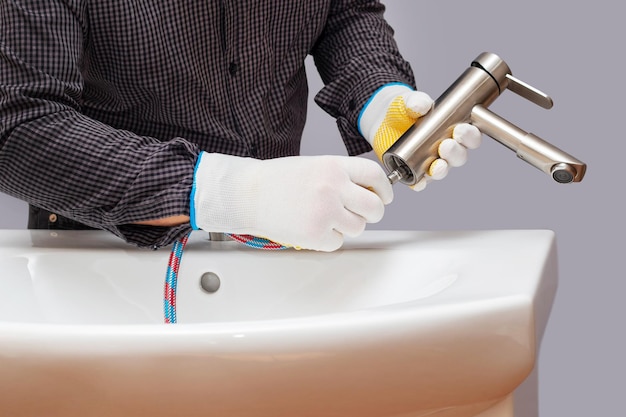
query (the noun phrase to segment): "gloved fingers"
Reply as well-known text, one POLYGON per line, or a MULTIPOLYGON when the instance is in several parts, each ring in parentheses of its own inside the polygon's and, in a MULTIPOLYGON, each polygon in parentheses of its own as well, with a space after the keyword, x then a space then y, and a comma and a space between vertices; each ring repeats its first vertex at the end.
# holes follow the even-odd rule
POLYGON ((442 141, 439 146, 438 149, 439 156, 443 159, 447 161, 448 165, 452 167, 458 167, 463 165, 466 163, 468 155, 467 148, 458 142, 454 139, 449 138, 442 141))
POLYGON ((411 91, 403 94, 404 103, 406 108, 407 113, 411 118, 416 120, 421 117, 428 113, 433 106, 434 102, 432 98, 428 94, 421 91, 411 91))
POLYGON ((306 247, 306 249, 321 251, 326 252, 332 252, 338 250, 342 246, 344 241, 344 237, 342 233, 333 229, 328 231, 324 237, 317 244, 310 247, 306 247))
POLYGON ((482 134, 479 129, 472 125, 467 123, 462 123, 455 126, 452 132, 452 138, 443 140, 438 147, 438 151, 440 158, 435 160, 430 166, 425 176, 410 188, 416 191, 420 191, 424 190, 429 182, 442 179, 446 177, 449 171, 450 167, 459 167, 466 163, 468 156, 468 149, 474 149, 479 147, 482 141, 482 134))
POLYGON ((355 221, 349 218, 349 216, 357 216, 364 222, 371 223, 375 223, 380 221, 384 215, 385 205, 382 199, 375 193, 354 183, 353 186, 348 188, 342 195, 342 200, 343 206, 347 213, 341 217, 341 221, 352 225, 355 221))
POLYGON ((343 235, 353 237, 359 236, 365 230, 367 222, 365 218, 346 209, 341 217, 337 219, 337 223, 335 225, 333 229, 343 235))
POLYGON ((411 188, 411 189, 416 192, 423 191, 431 180, 426 176, 425 176, 415 184, 409 187, 411 188))
POLYGON ((426 174, 430 179, 435 180, 440 180, 446 177, 449 171, 449 165, 446 160, 439 158, 432 162, 426 174))
MULTIPOLYGON (((304 232, 298 241, 294 241, 284 240, 300 247, 306 249, 329 252, 339 249, 343 244, 344 236, 356 237, 364 231, 366 226, 366 219, 360 216, 343 207, 338 210, 332 209, 328 213, 327 222, 317 222, 313 224, 303 224, 300 230, 304 232)), ((365 191, 376 198, 374 194, 365 190, 365 191)), ((321 211, 325 211, 329 208, 322 208, 321 211)))
POLYGON ((346 162, 346 168, 349 178, 353 183, 358 185, 365 189, 360 191, 367 191, 372 192, 381 200, 383 204, 388 204, 392 202, 393 198, 393 188, 386 174, 380 165, 374 161, 363 158, 351 157, 346 162))
POLYGON ((482 134, 478 128, 473 125, 466 123, 460 123, 454 127, 452 134, 452 138, 464 146, 469 149, 475 149, 479 147, 482 141, 482 134))
POLYGON ((415 184, 409 187, 414 191, 417 192, 423 191, 430 182, 434 180, 439 180, 445 178, 449 171, 449 165, 445 160, 440 158, 432 162, 429 169, 423 177, 415 184))

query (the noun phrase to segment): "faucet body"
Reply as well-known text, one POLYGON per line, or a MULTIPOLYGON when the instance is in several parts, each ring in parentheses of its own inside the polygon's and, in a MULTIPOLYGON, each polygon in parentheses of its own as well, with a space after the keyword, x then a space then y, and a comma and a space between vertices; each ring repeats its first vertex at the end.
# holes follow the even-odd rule
POLYGON ((580 182, 586 172, 586 165, 582 162, 540 138, 523 130, 487 109, 499 96, 504 90, 508 89, 544 108, 550 109, 553 105, 551 97, 513 77, 507 64, 495 54, 485 52, 479 55, 461 75, 435 102, 432 110, 418 121, 383 154, 383 163, 390 172, 389 179, 392 183, 399 181, 409 185, 414 185, 424 176, 431 164, 438 156, 437 149, 442 140, 451 136, 453 127, 460 123, 471 123, 487 135, 516 152, 517 156, 549 175, 558 183, 580 182))

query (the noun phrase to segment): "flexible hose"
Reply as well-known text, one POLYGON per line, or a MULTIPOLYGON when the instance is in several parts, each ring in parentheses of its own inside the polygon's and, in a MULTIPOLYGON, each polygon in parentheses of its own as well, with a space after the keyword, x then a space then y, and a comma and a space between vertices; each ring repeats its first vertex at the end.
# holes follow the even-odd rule
POLYGON ((168 263, 164 288, 164 320, 166 324, 172 324, 177 322, 176 313, 176 294, 179 268, 181 263, 183 252, 188 240, 190 234, 187 234, 173 244, 168 263))
MULTIPOLYGON (((173 243, 168 263, 164 287, 164 298, 163 302, 164 312, 164 322, 167 324, 173 324, 177 322, 176 309, 176 295, 178 279, 178 274, 184 250, 187 244, 190 233, 173 243)), ((281 250, 289 248, 264 238, 261 238, 249 235, 227 234, 230 238, 247 246, 259 249, 268 250, 281 250)))

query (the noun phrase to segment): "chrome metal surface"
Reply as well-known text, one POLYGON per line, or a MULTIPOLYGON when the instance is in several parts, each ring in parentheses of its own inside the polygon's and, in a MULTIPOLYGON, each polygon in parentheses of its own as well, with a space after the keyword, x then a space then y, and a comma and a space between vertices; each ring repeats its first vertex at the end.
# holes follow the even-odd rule
POLYGON ((225 234, 226 233, 214 232, 209 232, 209 240, 212 241, 222 241, 229 240, 225 234))
POLYGON ((513 124, 486 109, 506 88, 542 107, 548 109, 554 105, 552 99, 545 93, 512 76, 509 66, 499 57, 493 53, 485 52, 480 54, 452 85, 435 101, 433 108, 427 115, 421 118, 382 155, 383 162, 390 173, 388 177, 392 183, 399 181, 408 185, 414 185, 425 175, 433 161, 438 158, 438 147, 442 140, 451 136, 453 127, 460 123, 472 123, 484 133, 517 153, 518 157, 550 175, 559 183, 581 182, 587 168, 584 163, 544 140, 519 128, 513 124))
POLYGON ((582 162, 539 137, 523 130, 480 105, 475 105, 471 113, 471 122, 485 134, 491 137, 515 152, 519 158, 525 161, 549 175, 556 181, 560 183, 580 182, 584 176, 587 166, 582 162))
POLYGON ((524 98, 543 108, 548 109, 553 108, 553 100, 548 95, 524 82, 512 76, 511 74, 507 74, 506 77, 508 81, 507 88, 524 98))

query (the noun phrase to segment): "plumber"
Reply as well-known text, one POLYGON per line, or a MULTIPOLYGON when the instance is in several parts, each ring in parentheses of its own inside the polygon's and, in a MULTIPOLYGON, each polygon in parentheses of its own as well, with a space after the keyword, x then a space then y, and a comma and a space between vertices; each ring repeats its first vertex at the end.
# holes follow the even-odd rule
MULTIPOLYGON (((427 94, 417 91, 410 65, 400 56, 390 27, 383 17, 384 7, 378 0, 218 0, 194 0, 186 2, 95 0, 10 0, 0 2, 0 191, 30 203, 29 228, 104 229, 139 247, 164 247, 193 229, 255 235, 307 249, 331 251, 341 247, 344 237, 360 235, 367 223, 380 221, 394 193, 382 166, 374 161, 355 156, 374 149, 379 156, 418 118, 428 112, 434 102, 427 94), (306 115, 308 92, 304 58, 311 54, 324 84, 314 101, 335 118, 349 156, 297 156, 306 115)), ((465 163, 468 148, 478 147, 481 135, 476 128, 462 123, 443 143, 427 177, 414 188, 421 191, 429 180, 443 178, 450 167, 465 163)))

